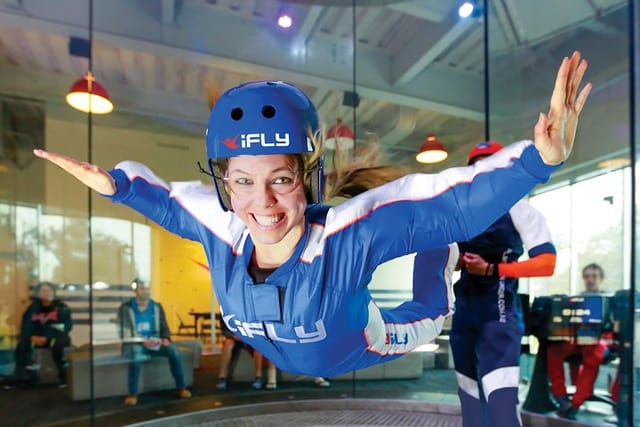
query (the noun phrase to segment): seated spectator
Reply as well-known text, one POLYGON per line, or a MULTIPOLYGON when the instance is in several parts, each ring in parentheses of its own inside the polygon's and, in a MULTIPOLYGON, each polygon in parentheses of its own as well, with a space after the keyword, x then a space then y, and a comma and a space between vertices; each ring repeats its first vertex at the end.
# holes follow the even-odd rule
POLYGON ((137 278, 131 283, 136 296, 120 306, 118 316, 125 357, 129 358, 128 381, 128 393, 123 404, 130 406, 137 404, 137 399, 141 365, 142 360, 152 357, 167 357, 179 398, 186 398, 191 397, 191 392, 185 388, 185 383, 180 352, 170 341, 170 332, 162 305, 150 298, 150 285, 137 278))
POLYGON ((5 369, 9 368, 9 366, 13 364, 13 358, 11 354, 13 349, 13 345, 12 340, 14 335, 12 325, 10 326, 8 306, 0 304, 0 376, 6 375, 5 369))
POLYGON ((36 296, 22 315, 22 319, 19 339, 15 352, 15 359, 16 365, 14 375, 6 379, 4 383, 9 386, 34 384, 37 380, 37 371, 39 367, 35 364, 32 357, 34 348, 49 348, 58 371, 60 386, 66 386, 66 373, 68 364, 65 355, 64 349, 70 345, 70 339, 69 332, 72 328, 71 311, 66 304, 55 298, 55 290, 53 284, 46 282, 42 282, 36 288, 35 292, 36 296))
POLYGON ((262 354, 255 350, 254 349, 253 354, 254 365, 256 370, 256 376, 252 386, 255 389, 262 389, 263 385, 267 390, 275 390, 277 387, 277 371, 275 365, 269 360, 265 358, 262 354), (267 380, 265 384, 262 378, 263 364, 266 359, 267 366, 267 380))
MULTIPOLYGON (((580 345, 572 341, 550 342, 548 348, 548 371, 551 384, 551 391, 560 406, 557 412, 560 417, 575 420, 580 407, 593 393, 593 388, 600 366, 603 362, 608 349, 607 343, 603 339, 596 344, 586 345, 580 345), (576 387, 576 393, 571 397, 567 395, 564 372, 564 362, 566 358, 575 355, 582 355, 582 365, 578 366, 574 365, 570 366, 571 381, 576 387)), ((604 271, 598 264, 592 263, 583 268, 582 274, 585 288, 584 294, 591 293, 604 293, 601 286, 604 278, 604 271)))
POLYGON ((216 387, 219 390, 226 390, 238 356, 240 350, 245 349, 250 353, 254 362, 255 372, 255 379, 251 386, 257 390, 265 387, 268 389, 273 389, 277 388, 276 371, 275 365, 268 360, 267 372, 268 378, 266 385, 265 385, 262 378, 263 366, 263 356, 242 341, 230 331, 224 321, 221 322, 221 331, 224 338, 219 370, 218 381, 216 387))
MULTIPOLYGON (((226 390, 229 384, 232 373, 240 351, 244 349, 250 353, 254 362, 255 372, 255 379, 251 386, 260 390, 263 386, 269 390, 277 389, 277 373, 275 365, 267 360, 267 381, 265 385, 262 378, 263 364, 264 357, 242 341, 230 331, 223 320, 221 323, 221 331, 224 339, 219 369, 218 381, 216 387, 219 390, 226 390)), ((331 383, 323 377, 314 377, 314 385, 323 388, 330 387, 331 383)))

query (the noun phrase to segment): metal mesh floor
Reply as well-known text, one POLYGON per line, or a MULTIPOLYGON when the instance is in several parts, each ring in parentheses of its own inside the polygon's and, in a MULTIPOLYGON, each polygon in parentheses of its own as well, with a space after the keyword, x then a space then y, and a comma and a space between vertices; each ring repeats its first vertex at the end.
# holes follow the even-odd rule
MULTIPOLYGON (((320 399, 276 402, 244 405, 199 411, 176 416, 156 419, 128 426, 131 427, 256 427, 319 427, 340 426, 363 427, 368 426, 419 427, 461 427, 462 423, 459 406, 443 402, 428 402, 388 399, 320 399)), ((555 418, 550 418, 539 414, 523 413, 523 426, 528 427, 567 427, 586 426, 586 424, 555 418)))
POLYGON ((295 412, 243 417, 233 419, 208 422, 197 424, 202 427, 287 427, 298 427, 353 426, 357 427, 372 426, 397 426, 410 427, 414 426, 445 427, 461 425, 461 417, 454 415, 432 414, 393 411, 353 410, 345 410, 337 411, 321 410, 323 411, 295 412))
POLYGON ((366 426, 421 427, 445 427, 462 425, 458 406, 442 403, 431 403, 400 400, 365 399, 322 399, 319 400, 293 401, 244 405, 194 412, 188 414, 152 420, 134 425, 129 427, 166 427, 181 426, 214 427, 310 427, 347 426, 362 427, 366 426))

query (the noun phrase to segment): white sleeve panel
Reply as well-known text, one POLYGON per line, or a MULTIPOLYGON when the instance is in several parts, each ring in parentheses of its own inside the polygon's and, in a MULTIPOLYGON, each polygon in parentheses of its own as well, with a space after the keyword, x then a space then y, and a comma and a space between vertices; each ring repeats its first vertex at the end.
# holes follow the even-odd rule
POLYGON ((529 204, 527 200, 521 200, 510 209, 509 213, 516 229, 521 236, 524 246, 527 251, 545 244, 552 244, 552 239, 550 231, 545 218, 542 213, 529 204))

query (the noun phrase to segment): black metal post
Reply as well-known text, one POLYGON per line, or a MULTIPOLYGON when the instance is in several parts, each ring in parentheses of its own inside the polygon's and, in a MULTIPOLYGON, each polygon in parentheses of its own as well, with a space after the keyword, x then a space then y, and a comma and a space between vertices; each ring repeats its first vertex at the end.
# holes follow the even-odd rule
MULTIPOLYGON (((93 323, 93 264, 92 241, 92 189, 87 188, 87 199, 88 221, 87 231, 88 233, 88 260, 89 302, 89 347, 90 367, 89 371, 90 391, 90 411, 91 427, 95 426, 96 407, 95 402, 94 368, 93 323)), ((87 135, 88 139, 87 143, 88 155, 87 153, 88 162, 92 164, 92 116, 91 101, 93 86, 91 82, 88 86, 89 94, 89 110, 87 114, 87 135)), ((88 72, 93 76, 93 71, 92 67, 93 63, 92 59, 93 41, 93 0, 89 0, 89 20, 88 24, 89 36, 88 72)))
POLYGON ((636 226, 637 206, 636 190, 638 177, 636 172, 638 143, 637 125, 640 118, 637 107, 638 97, 638 73, 639 65, 638 50, 640 46, 639 27, 640 12, 638 8, 638 0, 629 0, 628 5, 629 45, 629 87, 630 99, 629 103, 631 179, 631 240, 630 255, 631 259, 629 308, 624 315, 627 321, 621 338, 621 355, 618 402, 616 410, 620 426, 633 427, 635 414, 634 401, 637 385, 636 371, 633 358, 635 339, 634 329, 637 320, 636 307, 638 295, 638 289, 636 284, 637 240, 636 226))
POLYGON ((483 5, 483 50, 485 71, 484 74, 484 107, 485 119, 484 126, 485 136, 484 141, 490 141, 490 74, 489 35, 489 0, 484 0, 483 5))

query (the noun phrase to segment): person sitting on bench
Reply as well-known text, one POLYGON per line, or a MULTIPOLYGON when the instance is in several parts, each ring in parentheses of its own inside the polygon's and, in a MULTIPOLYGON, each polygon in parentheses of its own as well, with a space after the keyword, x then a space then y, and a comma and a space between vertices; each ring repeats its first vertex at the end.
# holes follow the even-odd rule
POLYGON ((136 296, 120 306, 118 315, 124 354, 129 361, 128 380, 128 393, 123 404, 130 406, 137 405, 137 399, 141 365, 142 360, 152 357, 166 357, 169 363, 179 398, 186 398, 191 397, 191 392, 185 388, 185 383, 180 352, 170 341, 170 332, 162 305, 150 298, 150 286, 138 277, 132 281, 132 288, 136 296))
POLYGON ((33 301, 23 313, 19 340, 15 352, 16 365, 14 374, 3 382, 5 386, 29 385, 35 384, 38 379, 38 367, 33 358, 33 348, 49 348, 58 371, 58 375, 61 387, 66 386, 66 373, 68 364, 63 350, 71 344, 69 333, 72 328, 71 311, 67 304, 55 298, 55 289, 52 283, 41 281, 35 289, 33 301))

